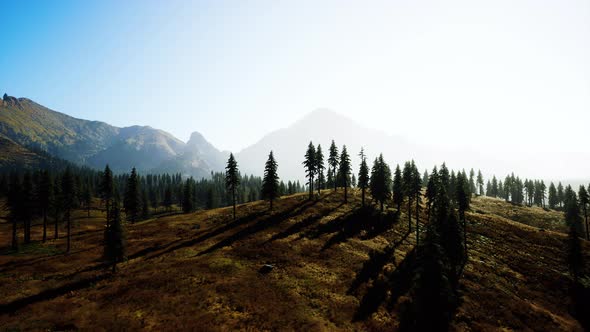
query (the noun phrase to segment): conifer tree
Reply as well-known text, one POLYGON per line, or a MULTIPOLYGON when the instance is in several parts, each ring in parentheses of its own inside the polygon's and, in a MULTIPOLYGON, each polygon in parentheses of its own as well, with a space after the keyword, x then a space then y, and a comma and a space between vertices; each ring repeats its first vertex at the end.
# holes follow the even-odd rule
POLYGON ((423 174, 422 177, 422 181, 421 186, 426 188, 429 180, 429 175, 427 170, 425 169, 423 174))
POLYGON ((51 208, 53 216, 54 222, 54 239, 58 239, 59 235, 59 228, 60 218, 62 213, 63 207, 63 197, 61 189, 61 183, 59 178, 57 178, 56 183, 53 187, 53 199, 51 203, 51 208))
POLYGON ((71 167, 67 167, 62 177, 61 187, 61 191, 63 199, 62 201, 62 205, 64 212, 64 218, 66 222, 67 228, 67 247, 66 251, 70 254, 71 246, 71 212, 75 204, 76 190, 74 177, 70 168, 71 167))
POLYGON ((352 170, 351 169, 350 158, 347 152, 345 144, 340 155, 339 166, 339 173, 341 177, 343 188, 344 186, 344 202, 347 203, 348 193, 348 187, 350 186, 349 179, 352 170))
POLYGON ((111 217, 111 222, 105 231, 105 257, 112 267, 112 271, 114 274, 117 270, 117 264, 124 261, 126 258, 126 231, 120 213, 120 208, 118 200, 113 200, 111 206, 111 210, 109 214, 111 217))
POLYGON ((581 245, 579 238, 581 234, 581 218, 579 214, 579 206, 575 192, 568 186, 564 192, 565 198, 565 219, 569 227, 568 240, 568 250, 567 259, 570 272, 574 280, 574 284, 577 285, 579 277, 583 270, 584 263, 581 245))
POLYGON ((234 157, 232 152, 227 162, 226 169, 225 180, 225 184, 226 188, 230 193, 232 198, 233 212, 233 219, 236 220, 236 193, 240 184, 240 176, 237 162, 234 157))
POLYGON ((551 182, 549 187, 548 196, 548 201, 549 207, 550 209, 554 209, 556 208, 558 203, 557 190, 553 182, 551 182))
POLYGON ((144 221, 148 219, 150 215, 149 208, 150 204, 149 199, 147 192, 145 188, 141 188, 141 205, 142 203, 141 212, 141 217, 144 221))
POLYGON ((437 191, 442 187, 438 172, 436 166, 434 166, 432 173, 429 178, 427 186, 425 195, 427 200, 427 219, 430 220, 431 216, 431 211, 432 205, 435 200, 437 196, 437 191))
POLYGON ((20 215, 21 205, 20 199, 21 195, 21 182, 16 172, 11 172, 9 179, 9 189, 8 193, 7 202, 9 209, 9 220, 11 220, 12 226, 12 238, 11 247, 13 251, 18 251, 19 247, 18 238, 18 227, 20 215))
POLYGON ((262 197, 268 199, 270 203, 270 210, 272 211, 273 207, 273 203, 274 199, 278 196, 279 186, 279 178, 277 172, 278 165, 274 158, 272 150, 269 155, 268 159, 265 165, 264 175, 262 185, 262 197))
POLYGON ((459 216, 463 224, 463 233, 464 237, 463 242, 465 259, 467 256, 467 245, 466 224, 465 211, 469 209, 470 201, 470 196, 468 184, 467 180, 464 173, 460 173, 457 179, 456 195, 457 199, 459 216))
POLYGON ((186 179, 183 188, 183 198, 182 205, 183 211, 184 213, 188 213, 192 212, 194 208, 193 205, 193 200, 192 195, 193 193, 192 184, 190 179, 186 179))
POLYGON ((477 179, 477 183, 479 190, 479 195, 482 196, 484 195, 484 190, 483 188, 484 184, 484 180, 482 175, 481 170, 478 170, 477 179))
POLYGON ((321 189, 323 188, 324 182, 324 172, 325 166, 324 161, 324 157, 321 146, 322 145, 318 144, 315 157, 317 178, 317 186, 318 194, 321 194, 321 189))
POLYGON ((396 167, 394 174, 393 181, 393 203, 396 205, 398 214, 401 213, 401 204, 403 203, 404 197, 404 190, 402 178, 402 173, 398 163, 396 167))
POLYGON ((412 171, 413 175, 412 174, 413 184, 413 193, 415 202, 416 220, 416 240, 417 246, 419 243, 420 235, 419 220, 419 216, 421 197, 421 193, 422 181, 420 173, 418 169, 415 164, 414 159, 411 162, 412 171))
POLYGON ((383 155, 381 154, 375 160, 372 168, 370 180, 370 188, 372 197, 377 200, 380 204, 380 210, 383 211, 384 209, 384 204, 391 196, 391 172, 389 167, 384 160, 383 155))
POLYGON ((363 208, 365 205, 365 201, 366 189, 368 188, 369 184, 369 172, 368 167, 366 161, 366 156, 362 147, 361 150, 359 154, 361 161, 359 168, 358 181, 358 186, 361 190, 361 194, 362 204, 363 208))
POLYGON ((134 223, 139 220, 141 208, 141 194, 139 182, 139 178, 136 170, 134 166, 129 177, 127 180, 127 183, 124 196, 124 207, 126 216, 128 221, 134 223))
POLYGON ((105 206, 106 216, 106 226, 108 229, 110 222, 110 218, 109 214, 111 210, 111 205, 114 191, 113 174, 108 164, 107 163, 101 177, 100 190, 100 199, 104 202, 105 206))
POLYGON ((588 204, 590 204, 590 197, 588 192, 584 186, 580 184, 578 195, 579 199, 579 203, 584 214, 585 225, 586 233, 586 239, 590 241, 590 234, 588 222, 588 214, 587 212, 588 204))
POLYGON ((557 191, 557 202, 559 206, 559 207, 563 207, 564 205, 565 198, 563 185, 562 185, 560 181, 558 184, 557 191))
POLYGON ((172 190, 170 186, 167 186, 164 193, 164 197, 163 204, 167 211, 169 212, 171 209, 173 202, 172 194, 172 190))
POLYGON ((19 197, 20 202, 19 204, 22 208, 20 212, 20 217, 24 224, 24 243, 27 244, 31 242, 31 227, 33 215, 34 207, 33 202, 35 201, 33 185, 31 176, 30 172, 26 171, 24 175, 21 187, 20 198, 19 197))
POLYGON ((494 175, 492 179, 492 197, 498 197, 499 188, 498 181, 494 175))
POLYGON ((477 193, 475 181, 475 173, 473 169, 474 168, 472 168, 469 173, 469 192, 473 194, 475 194, 477 193))
POLYGON ((410 233, 412 230, 411 212, 412 205, 412 201, 414 194, 414 180, 413 182, 414 175, 412 166, 411 162, 407 161, 404 166, 402 177, 403 188, 404 196, 408 198, 408 207, 407 211, 408 217, 408 229, 410 233))
POLYGON ((314 177, 317 171, 316 166, 317 168, 316 157, 316 151, 314 146, 312 142, 310 141, 308 148, 305 155, 305 159, 303 165, 305 166, 306 176, 309 180, 308 179, 309 193, 309 199, 311 200, 313 196, 313 189, 314 177))
POLYGON ((49 211, 51 204, 53 192, 53 183, 50 175, 48 170, 44 170, 41 174, 38 191, 38 200, 43 220, 43 236, 42 241, 46 243, 47 237, 47 219, 49 211))
POLYGON ((328 164, 332 169, 332 176, 334 184, 334 190, 336 190, 338 185, 337 172, 336 168, 338 167, 339 160, 339 156, 338 149, 335 144, 334 140, 332 140, 331 145, 329 151, 328 164))

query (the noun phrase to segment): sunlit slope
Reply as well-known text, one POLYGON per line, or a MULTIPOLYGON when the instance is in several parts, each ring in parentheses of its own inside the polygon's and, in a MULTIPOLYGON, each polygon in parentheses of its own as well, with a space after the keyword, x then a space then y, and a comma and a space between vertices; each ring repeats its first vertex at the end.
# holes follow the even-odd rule
MULTIPOLYGON (((0 312, 0 329, 74 329, 99 330, 139 329, 172 330, 196 328, 203 330, 394 330, 398 327, 400 307, 408 300, 407 294, 412 278, 412 252, 415 242, 415 233, 408 233, 407 216, 404 212, 396 219, 394 209, 384 214, 360 209, 359 195, 355 193, 347 205, 342 203, 342 192, 323 191, 320 201, 307 201, 305 193, 278 200, 274 212, 268 213, 268 203, 258 202, 238 206, 237 221, 232 221, 230 208, 167 216, 128 226, 128 262, 121 265, 119 273, 114 276, 107 272, 100 259, 102 252, 102 213, 94 210, 87 219, 81 211, 76 219, 81 225, 75 229, 73 254, 63 255, 64 239, 28 246, 21 255, 0 255, 0 312), (275 268, 266 274, 260 270, 266 264, 272 264, 275 268)), ((473 202, 473 211, 468 214, 468 241, 470 256, 460 287, 462 301, 455 314, 453 329, 462 330, 532 329, 541 331, 582 330, 575 319, 568 313, 567 270, 564 259, 565 234, 515 222, 505 217, 513 206, 498 200, 477 197, 473 202)), ((9 243, 9 225, 2 224, 1 243, 9 243)), ((590 249, 588 243, 584 243, 586 254, 590 249)), ((539 214, 552 213, 536 209, 539 214)))

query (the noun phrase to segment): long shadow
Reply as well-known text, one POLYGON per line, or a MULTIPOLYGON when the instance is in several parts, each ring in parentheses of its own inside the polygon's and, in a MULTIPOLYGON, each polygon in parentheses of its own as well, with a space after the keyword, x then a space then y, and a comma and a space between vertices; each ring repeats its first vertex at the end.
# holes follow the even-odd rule
POLYGON ((325 243, 321 249, 323 251, 336 244, 344 242, 348 239, 360 234, 364 230, 370 227, 373 222, 373 217, 372 210, 367 208, 359 208, 344 216, 340 222, 333 224, 333 226, 340 225, 340 229, 325 243))
POLYGON ((388 212, 384 214, 380 214, 380 217, 378 221, 372 223, 371 227, 367 229, 367 233, 361 237, 363 240, 367 240, 372 239, 376 237, 393 228, 393 226, 399 222, 400 214, 397 212, 392 212, 388 211, 388 212))
POLYGON ((223 247, 231 245, 237 241, 245 238, 259 232, 275 226, 288 219, 303 212, 310 207, 316 204, 319 201, 304 201, 291 210, 286 210, 269 216, 243 229, 224 239, 205 250, 200 252, 197 256, 199 256, 210 253, 223 247))
POLYGON ((345 204, 341 202, 339 205, 326 211, 322 211, 321 213, 317 214, 313 214, 298 222, 282 232, 276 234, 270 239, 265 242, 266 243, 281 239, 286 238, 290 236, 301 232, 305 229, 312 225, 324 217, 329 215, 345 204))
POLYGON ((377 310, 382 303, 386 301, 388 292, 392 294, 388 301, 388 307, 392 307, 402 295, 407 293, 411 287, 414 273, 415 263, 415 248, 407 254, 402 262, 397 266, 396 270, 383 278, 378 278, 368 290, 361 300, 359 307, 355 313, 352 321, 359 321, 364 320, 377 310))
MULTIPOLYGON (((171 242, 165 250, 150 256, 146 257, 146 259, 151 259, 156 258, 176 250, 192 246, 208 239, 224 233, 234 228, 247 224, 256 219, 267 214, 267 211, 258 211, 250 214, 224 225, 219 227, 196 238, 182 242, 176 241, 171 242)), ((145 255, 161 249, 167 246, 159 246, 157 247, 150 247, 142 250, 143 254, 145 255)), ((141 256, 139 252, 134 258, 141 256)))
POLYGON ((351 295, 356 293, 359 287, 371 279, 375 279, 382 270, 385 265, 390 261, 395 250, 407 239, 411 232, 406 232, 402 237, 402 238, 395 242, 388 245, 387 247, 380 251, 373 251, 369 253, 369 259, 363 263, 361 270, 357 273, 355 278, 348 289, 347 294, 351 295))
POLYGON ((90 286, 95 283, 105 279, 111 275, 108 274, 102 274, 100 275, 84 279, 55 288, 43 291, 37 294, 16 300, 9 303, 0 305, 0 314, 8 314, 13 313, 26 306, 39 302, 53 299, 66 294, 70 292, 79 290, 90 286))

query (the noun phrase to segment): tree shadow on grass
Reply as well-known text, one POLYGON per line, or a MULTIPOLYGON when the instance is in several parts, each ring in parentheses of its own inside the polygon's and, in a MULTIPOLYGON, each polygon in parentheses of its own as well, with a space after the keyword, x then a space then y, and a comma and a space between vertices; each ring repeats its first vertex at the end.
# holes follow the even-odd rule
POLYGON ((303 201, 293 208, 288 210, 286 210, 270 215, 266 218, 259 220, 255 223, 240 230, 205 250, 196 255, 199 256, 210 253, 225 246, 229 246, 238 241, 259 232, 270 228, 277 225, 286 220, 303 212, 318 202, 319 201, 303 201))
POLYGON ((358 308, 353 318, 353 321, 359 321, 367 319, 372 313, 376 312, 379 307, 382 303, 387 302, 388 308, 392 308, 401 296, 407 293, 411 287, 414 274, 415 264, 415 248, 406 255, 404 259, 393 272, 389 273, 381 278, 376 276, 372 285, 367 291, 361 300, 358 308))
POLYGON ((45 290, 37 294, 23 298, 4 304, 0 305, 0 314, 8 314, 13 313, 20 309, 24 308, 26 306, 39 302, 53 299, 68 293, 74 291, 89 287, 98 282, 105 279, 111 275, 109 274, 103 274, 87 278, 71 283, 52 289, 45 290))
POLYGON ((313 214, 296 223, 284 231, 273 235, 273 237, 264 243, 268 243, 277 240, 286 238, 290 236, 301 232, 305 229, 312 225, 324 217, 329 215, 345 204, 341 202, 339 205, 324 212, 316 214, 313 214))

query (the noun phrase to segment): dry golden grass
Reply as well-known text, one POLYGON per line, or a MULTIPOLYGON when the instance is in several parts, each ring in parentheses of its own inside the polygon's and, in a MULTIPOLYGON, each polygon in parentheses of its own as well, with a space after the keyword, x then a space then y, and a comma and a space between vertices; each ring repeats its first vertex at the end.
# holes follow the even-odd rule
MULTIPOLYGON (((407 232, 407 215, 403 212, 397 221, 392 210, 383 216, 359 213, 360 199, 354 195, 348 204, 342 204, 342 192, 324 191, 320 201, 308 201, 303 193, 278 200, 273 212, 269 213, 265 201, 238 206, 237 221, 232 221, 231 208, 162 217, 128 226, 128 260, 116 275, 109 274, 101 261, 103 220, 102 212, 93 209, 90 219, 85 217, 85 212, 77 212, 72 254, 65 254, 65 230, 60 229, 60 239, 29 245, 19 254, 0 254, 0 330, 28 330, 77 329, 99 331, 128 330, 190 330, 213 331, 238 330, 348 330, 396 330, 399 324, 398 311, 401 303, 407 300, 407 277, 400 273, 407 265, 406 256, 415 246, 415 234, 407 232), (268 263, 276 266, 269 274, 260 273, 259 268, 268 263), (369 218, 383 227, 370 227, 369 218)), ((521 216, 525 211, 500 201, 476 198, 468 217, 470 258, 460 285, 462 300, 452 325, 452 330, 502 330, 576 331, 582 329, 568 312, 567 269, 563 258, 565 236, 557 231, 540 231, 538 227, 557 230, 544 225, 546 219, 557 217, 555 213, 533 208, 527 226, 508 219, 515 208, 521 216)), ((11 225, 1 224, 0 242, 9 244, 11 225)), ((39 239, 41 228, 36 225, 33 239, 39 239)), ((587 254, 589 249, 588 243, 583 243, 587 254)))

